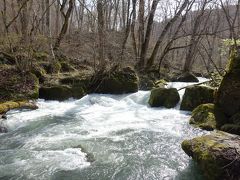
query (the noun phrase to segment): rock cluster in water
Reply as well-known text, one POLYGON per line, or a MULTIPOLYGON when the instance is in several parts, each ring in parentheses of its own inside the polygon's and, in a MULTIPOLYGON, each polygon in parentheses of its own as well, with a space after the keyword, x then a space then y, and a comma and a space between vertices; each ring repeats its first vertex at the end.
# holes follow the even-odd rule
POLYGON ((228 69, 222 81, 214 99, 214 104, 204 104, 199 106, 193 110, 191 120, 190 118, 190 123, 203 129, 208 130, 219 129, 223 131, 235 134, 233 135, 219 131, 206 136, 195 138, 191 140, 187 140, 182 143, 183 150, 199 164, 205 175, 208 179, 240 179, 240 175, 239 171, 240 167, 240 135, 240 111, 240 48, 232 50, 228 69))

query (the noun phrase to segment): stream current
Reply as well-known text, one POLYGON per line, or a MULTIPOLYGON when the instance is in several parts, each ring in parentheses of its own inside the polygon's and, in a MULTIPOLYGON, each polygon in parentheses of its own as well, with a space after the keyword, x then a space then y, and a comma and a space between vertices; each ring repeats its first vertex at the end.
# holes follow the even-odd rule
MULTIPOLYGON (((155 108, 150 108, 147 102, 150 95, 150 91, 140 91, 136 93, 124 95, 88 95, 79 100, 75 100, 71 99, 63 102, 38 100, 37 103, 40 109, 33 111, 23 111, 16 110, 8 112, 8 119, 2 122, 8 128, 9 132, 5 134, 0 134, 0 179, 6 180, 10 179, 29 180, 41 179, 60 180, 154 180, 176 179, 181 180, 199 180, 203 179, 199 170, 195 163, 185 154, 181 148, 181 142, 185 139, 191 138, 207 133, 201 130, 191 127, 189 124, 190 112, 179 111, 179 104, 175 109, 155 108), (89 162, 89 156, 94 158, 94 162, 89 162)), ((169 87, 181 88, 191 84, 189 83, 169 83, 169 87)), ((180 90, 181 98, 185 90, 180 90)), ((200 82, 207 79, 200 78, 200 82)))

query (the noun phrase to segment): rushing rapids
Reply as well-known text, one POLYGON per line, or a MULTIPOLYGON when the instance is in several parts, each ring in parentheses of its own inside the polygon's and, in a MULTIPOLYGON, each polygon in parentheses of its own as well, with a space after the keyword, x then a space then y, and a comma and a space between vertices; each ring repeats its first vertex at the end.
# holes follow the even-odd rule
MULTIPOLYGON (((4 125, 8 128, 9 132, 5 134, 0 134, 0 179, 79 179, 83 180, 88 179, 94 180, 103 179, 190 179, 202 179, 201 173, 193 162, 181 149, 181 143, 184 139, 188 139, 203 134, 207 132, 201 130, 192 128, 188 123, 190 117, 189 112, 179 111, 179 106, 174 109, 154 108, 150 108, 147 104, 150 92, 146 91, 140 91, 136 93, 125 95, 88 95, 79 100, 70 100, 62 102, 38 100, 39 109, 34 111, 10 111, 8 114, 8 119, 3 121, 4 125), (90 163, 88 152, 94 156, 94 161, 90 163)), ((189 83, 171 83, 167 86, 179 88, 189 85, 189 83)), ((181 98, 185 90, 180 90, 181 98)), ((199 79, 203 81, 206 79, 199 79)))

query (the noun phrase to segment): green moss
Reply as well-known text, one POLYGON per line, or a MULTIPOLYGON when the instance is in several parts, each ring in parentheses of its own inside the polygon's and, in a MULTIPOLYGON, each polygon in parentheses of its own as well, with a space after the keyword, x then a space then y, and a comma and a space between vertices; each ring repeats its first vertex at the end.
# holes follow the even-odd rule
POLYGON ((239 112, 240 106, 240 98, 239 100, 240 94, 240 78, 239 80, 240 74, 240 52, 235 51, 234 49, 231 53, 229 60, 229 65, 227 71, 227 72, 223 78, 217 93, 216 92, 215 104, 216 104, 223 109, 224 113, 229 117, 231 117, 235 114, 239 112))
POLYGON ((15 101, 9 101, 7 102, 1 103, 0 106, 0 114, 4 114, 10 110, 15 109, 23 108, 28 109, 35 109, 39 108, 35 105, 36 104, 30 103, 27 101, 13 102, 15 101))
POLYGON ((223 172, 223 168, 226 163, 224 160, 215 158, 215 154, 216 152, 220 152, 223 150, 229 148, 226 144, 218 142, 210 136, 203 136, 201 137, 195 138, 191 140, 185 140, 182 144, 182 148, 185 152, 187 154, 193 158, 199 165, 203 171, 206 178, 215 180, 222 176, 223 172))
POLYGON ((216 118, 214 112, 214 104, 204 104, 197 107, 197 108, 193 110, 192 115, 190 120, 190 124, 192 124, 205 130, 211 130, 216 129, 216 118))
POLYGON ((150 97, 149 102, 148 102, 151 107, 161 107, 172 108, 176 106, 180 99, 180 97, 178 93, 177 89, 173 88, 168 89, 164 88, 156 88, 151 91, 151 93, 150 97))
POLYGON ((160 79, 162 80, 159 80, 155 82, 154 83, 154 87, 157 88, 163 88, 168 84, 166 80, 164 79, 160 79))
POLYGON ((213 104, 202 104, 193 110, 192 115, 190 120, 190 124, 191 124, 205 130, 213 130, 219 128, 226 122, 226 118, 222 111, 218 107, 213 104))
POLYGON ((180 108, 181 110, 190 111, 191 111, 198 106, 202 104, 209 103, 213 103, 214 99, 214 89, 210 87, 206 86, 190 86, 192 87, 187 87, 184 94, 182 102, 180 108))
POLYGON ((233 49, 231 52, 229 60, 229 64, 227 66, 227 73, 233 72, 236 71, 240 71, 240 57, 238 53, 237 54, 237 50, 233 49))

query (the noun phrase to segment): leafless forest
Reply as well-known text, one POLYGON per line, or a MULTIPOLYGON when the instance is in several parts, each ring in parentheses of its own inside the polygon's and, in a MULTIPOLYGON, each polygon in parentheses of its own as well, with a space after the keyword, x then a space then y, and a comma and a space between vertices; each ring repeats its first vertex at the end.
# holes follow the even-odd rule
MULTIPOLYGON (((225 66, 229 46, 234 43, 238 43, 240 31, 240 0, 127 0, 1 0, 0 5, 1 12, 0 25, 0 48, 1 54, 12 54, 16 56, 20 53, 24 53, 30 63, 34 52, 45 52, 51 55, 52 60, 59 52, 63 53, 81 63, 87 63, 96 68, 102 67, 113 64, 125 64, 133 66, 138 69, 143 70, 154 68, 160 70, 162 67, 170 69, 181 70, 185 72, 190 71, 201 73, 206 73, 216 71, 220 73, 225 66)), ((19 64, 28 62, 22 62, 21 59, 17 59, 19 64)))

